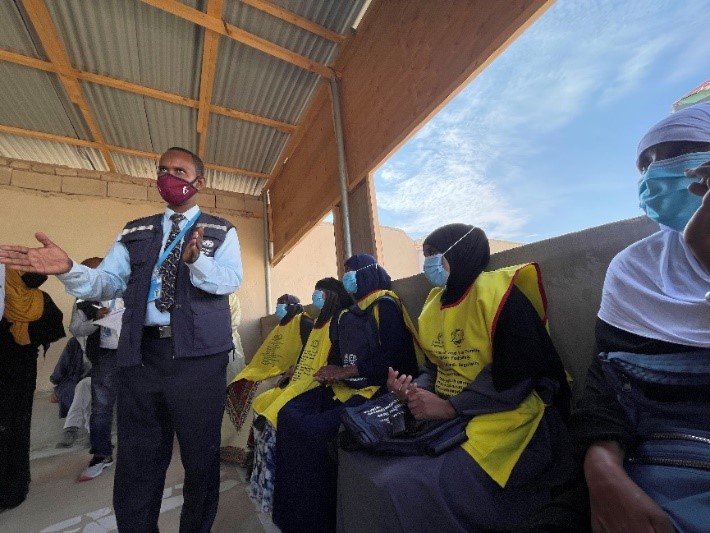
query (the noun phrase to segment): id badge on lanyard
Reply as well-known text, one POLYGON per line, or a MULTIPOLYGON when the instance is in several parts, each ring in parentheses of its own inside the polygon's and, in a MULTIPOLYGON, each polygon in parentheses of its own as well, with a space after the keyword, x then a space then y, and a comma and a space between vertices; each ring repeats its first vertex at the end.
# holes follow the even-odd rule
POLYGON ((162 291, 162 277, 159 271, 159 268, 155 268, 152 273, 151 278, 150 286, 148 294, 148 302, 152 302, 160 298, 162 291))

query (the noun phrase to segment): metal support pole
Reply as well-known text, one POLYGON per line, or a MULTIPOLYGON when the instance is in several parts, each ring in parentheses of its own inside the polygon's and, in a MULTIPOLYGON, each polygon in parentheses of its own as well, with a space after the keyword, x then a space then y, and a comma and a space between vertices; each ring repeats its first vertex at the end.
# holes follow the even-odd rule
POLYGON ((341 113, 339 91, 338 83, 334 75, 330 80, 330 84, 332 99, 334 127, 337 149, 341 201, 340 205, 343 231, 344 259, 351 257, 352 251, 351 237, 349 219, 348 186, 348 181, 341 113))
POLYGON ((270 202, 268 190, 262 192, 263 210, 263 217, 264 247, 264 264, 265 286, 266 310, 268 315, 273 313, 272 305, 271 284, 271 268, 270 263, 272 252, 272 244, 269 237, 269 206, 270 202))

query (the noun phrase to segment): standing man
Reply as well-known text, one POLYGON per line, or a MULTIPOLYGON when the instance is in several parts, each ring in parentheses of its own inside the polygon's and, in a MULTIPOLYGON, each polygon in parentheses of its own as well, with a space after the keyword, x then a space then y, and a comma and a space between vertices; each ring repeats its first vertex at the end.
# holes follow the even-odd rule
MULTIPOLYGON (((113 447, 111 441, 111 434, 116 397, 117 351, 122 323, 118 322, 109 327, 96 325, 95 321, 106 318, 111 313, 120 313, 124 306, 123 298, 114 298, 106 301, 78 301, 74 307, 69 328, 70 332, 76 337, 84 340, 84 353, 91 365, 91 391, 90 438, 92 459, 79 477, 79 481, 88 481, 98 476, 107 468, 113 464, 113 447)), ((82 261, 82 265, 95 269, 101 264, 102 258, 93 257, 82 261)), ((65 430, 65 436, 71 443, 76 436, 79 427, 71 426, 65 430)))
POLYGON ((117 402, 118 447, 113 501, 120 532, 156 531, 166 473, 172 455, 173 435, 177 434, 185 476, 180 532, 209 532, 217 512, 219 491, 219 452, 221 419, 224 402, 224 374, 232 342, 228 296, 242 285, 242 269, 237 232, 229 221, 200 212, 195 195, 205 184, 202 159, 186 149, 173 147, 161 156, 158 169, 158 190, 168 205, 164 213, 131 221, 125 227, 97 270, 77 264, 42 232, 35 235, 43 246, 36 248, 11 245, 0 245, 0 262, 26 271, 56 274, 69 293, 79 298, 102 301, 123 295, 125 307, 117 354, 118 373, 117 402))

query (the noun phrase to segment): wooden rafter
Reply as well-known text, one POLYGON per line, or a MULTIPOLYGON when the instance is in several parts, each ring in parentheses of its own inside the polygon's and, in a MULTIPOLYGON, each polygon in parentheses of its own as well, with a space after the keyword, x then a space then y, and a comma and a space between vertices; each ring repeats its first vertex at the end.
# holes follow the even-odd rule
POLYGON ((43 0, 22 0, 23 5, 32 24, 51 63, 56 67, 60 80, 70 99, 79 109, 110 170, 115 171, 116 167, 107 148, 102 134, 89 105, 85 98, 78 79, 74 74, 74 70, 71 64, 69 57, 57 32, 50 14, 43 0))
MULTIPOLYGON (((109 87, 176 104, 197 109, 200 101, 193 99, 102 75, 79 70, 73 70, 73 75, 78 79, 109 87)), ((210 112, 274 128, 290 135, 296 131, 296 125, 216 105, 210 104, 209 108, 210 112)), ((0 49, 0 61, 5 61, 24 66, 57 74, 59 73, 58 68, 53 63, 8 51, 0 49)))
POLYGON ((219 17, 215 17, 196 9, 187 6, 176 0, 140 0, 145 3, 200 26, 210 30, 277 58, 329 79, 333 75, 333 71, 325 65, 318 63, 298 54, 245 31, 238 27, 227 23, 219 17))
MULTIPOLYGON (((212 30, 206 29, 204 33, 204 37, 198 113, 197 122, 197 130, 199 137, 198 154, 201 158, 205 159, 206 142, 211 100, 212 96, 219 42, 219 35, 212 30)), ((223 5, 223 0, 209 0, 207 8, 207 14, 212 17, 221 17, 223 5)))
POLYGON ((264 0, 240 0, 245 4, 282 20, 337 44, 341 44, 345 41, 345 37, 306 18, 300 16, 268 1, 264 0))
MULTIPOLYGON (((141 157, 158 160, 161 154, 117 146, 59 135, 14 127, 0 124, 0 133, 8 134, 54 142, 95 149, 100 150, 104 149, 111 152, 141 157)), ((213 164, 205 163, 205 168, 212 170, 220 171, 257 178, 268 179, 268 174, 244 169, 213 164)))

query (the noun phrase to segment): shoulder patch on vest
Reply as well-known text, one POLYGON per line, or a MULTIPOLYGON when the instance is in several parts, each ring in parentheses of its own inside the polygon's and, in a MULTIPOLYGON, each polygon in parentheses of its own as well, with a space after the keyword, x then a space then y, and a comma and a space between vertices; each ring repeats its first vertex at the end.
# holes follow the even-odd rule
POLYGON ((125 235, 138 231, 152 231, 154 227, 154 225, 139 225, 141 226, 137 226, 124 228, 121 234, 122 236, 125 235))
POLYGON ((229 228, 225 225, 214 224, 210 223, 199 222, 195 225, 198 227, 208 228, 213 229, 220 230, 226 232, 227 232, 229 228))

